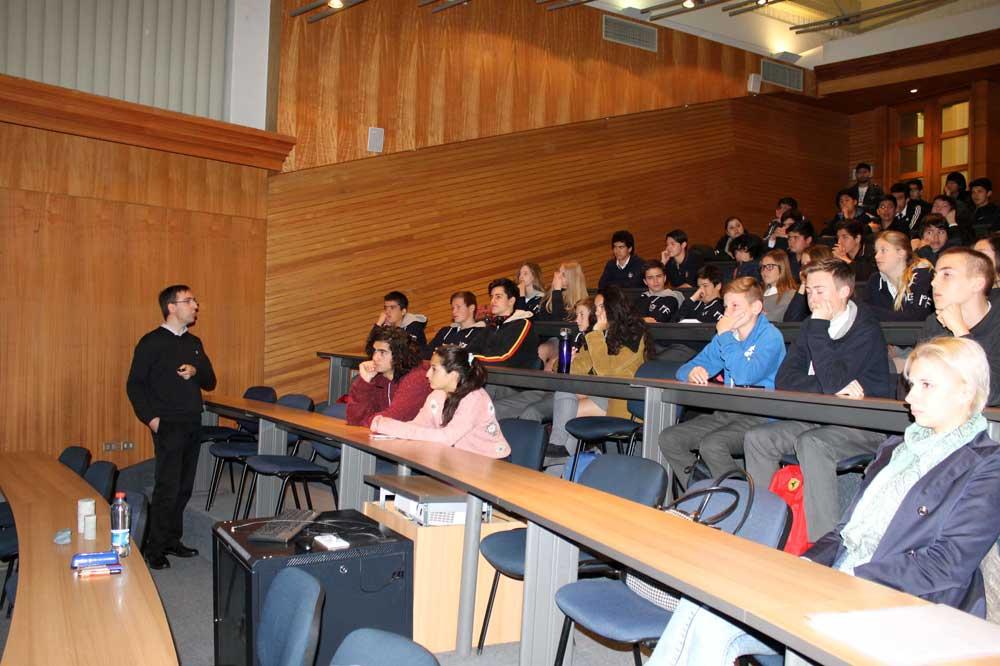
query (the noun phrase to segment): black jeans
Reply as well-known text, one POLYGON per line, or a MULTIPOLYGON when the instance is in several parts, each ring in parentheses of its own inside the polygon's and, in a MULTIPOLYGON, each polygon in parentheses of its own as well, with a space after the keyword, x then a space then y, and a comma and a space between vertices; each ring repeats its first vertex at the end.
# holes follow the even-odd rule
POLYGON ((192 493, 201 445, 201 425, 197 422, 171 422, 161 420, 158 432, 153 435, 155 459, 155 481, 150 510, 150 523, 146 548, 146 555, 159 555, 166 548, 180 543, 183 531, 183 513, 192 493))

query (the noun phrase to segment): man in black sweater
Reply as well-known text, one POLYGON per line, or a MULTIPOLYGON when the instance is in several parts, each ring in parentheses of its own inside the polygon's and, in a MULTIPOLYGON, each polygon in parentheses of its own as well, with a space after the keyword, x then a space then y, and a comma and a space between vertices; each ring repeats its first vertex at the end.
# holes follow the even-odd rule
POLYGON ((187 330, 197 322, 199 304, 187 285, 171 285, 159 293, 159 303, 165 322, 142 337, 136 346, 127 382, 127 393, 135 414, 152 432, 155 460, 155 476, 145 557, 151 569, 162 569, 170 566, 166 556, 191 557, 198 555, 197 550, 184 546, 181 540, 183 529, 183 514, 192 492, 201 442, 202 390, 214 390, 216 383, 215 373, 201 341, 187 330))
POLYGON ((598 288, 602 289, 614 285, 624 288, 639 288, 643 286, 643 260, 633 254, 635 243, 633 235, 627 230, 615 231, 612 237, 612 246, 613 258, 607 262, 598 283, 598 288))
MULTIPOLYGON (((850 300, 854 285, 854 275, 850 265, 832 258, 810 263, 804 270, 808 302, 813 315, 802 323, 800 332, 777 372, 775 389, 856 397, 891 397, 890 385, 887 347, 879 322, 867 308, 850 300)), ((779 421, 751 428, 745 435, 744 444, 747 471, 762 488, 769 485, 783 455, 795 453, 802 468, 805 512, 810 541, 815 541, 833 528, 840 519, 836 470, 838 460, 863 453, 873 453, 886 437, 881 433, 846 427, 796 421, 779 421)))
POLYGON ((1000 405, 1000 307, 994 312, 988 299, 994 275, 992 261, 986 255, 966 247, 952 247, 942 252, 935 267, 935 276, 932 282, 932 290, 936 312, 927 318, 918 340, 923 341, 940 336, 967 337, 979 343, 986 353, 990 368, 990 391, 987 403, 990 407, 1000 405))

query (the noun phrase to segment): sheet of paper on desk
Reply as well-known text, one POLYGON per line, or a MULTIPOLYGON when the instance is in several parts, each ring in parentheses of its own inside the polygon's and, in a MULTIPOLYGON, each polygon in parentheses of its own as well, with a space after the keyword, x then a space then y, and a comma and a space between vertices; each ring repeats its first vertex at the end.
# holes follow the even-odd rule
POLYGON ((841 641, 848 642, 856 649, 886 664, 913 665, 946 662, 957 663, 963 660, 1000 655, 1000 627, 953 608, 941 605, 922 605, 878 610, 812 614, 808 622, 819 632, 841 641))

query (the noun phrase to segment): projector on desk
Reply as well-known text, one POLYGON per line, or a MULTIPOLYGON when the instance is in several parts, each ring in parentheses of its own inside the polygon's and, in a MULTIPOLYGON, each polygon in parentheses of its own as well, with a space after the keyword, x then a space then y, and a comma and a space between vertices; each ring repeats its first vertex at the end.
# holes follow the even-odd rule
MULTIPOLYGON (((421 526, 463 525, 466 520, 466 493, 427 476, 367 475, 364 482, 380 488, 380 502, 383 506, 388 496, 394 496, 395 509, 421 526)), ((491 505, 484 503, 484 520, 488 521, 491 517, 491 505)))

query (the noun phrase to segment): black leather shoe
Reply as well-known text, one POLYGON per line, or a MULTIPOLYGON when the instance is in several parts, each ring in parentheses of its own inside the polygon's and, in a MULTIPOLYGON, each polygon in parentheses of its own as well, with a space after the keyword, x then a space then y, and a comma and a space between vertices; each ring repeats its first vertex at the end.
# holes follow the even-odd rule
POLYGON ((185 558, 189 558, 197 556, 200 552, 196 549, 187 547, 180 543, 175 545, 166 547, 163 551, 165 555, 170 555, 185 558))
POLYGON ((170 568, 170 563, 166 556, 162 554, 152 554, 145 557, 147 564, 150 569, 159 570, 170 568))

